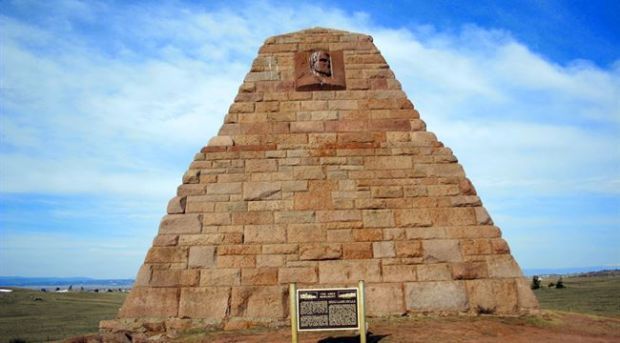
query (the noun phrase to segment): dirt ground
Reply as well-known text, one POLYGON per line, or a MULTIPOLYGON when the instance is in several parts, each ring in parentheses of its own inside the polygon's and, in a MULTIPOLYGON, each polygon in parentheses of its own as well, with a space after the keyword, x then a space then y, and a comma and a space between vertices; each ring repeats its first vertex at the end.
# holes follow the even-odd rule
MULTIPOLYGON (((544 311, 539 315, 533 316, 504 318, 496 317, 433 317, 395 318, 376 320, 370 320, 370 329, 368 343, 436 342, 559 342, 563 343, 580 342, 620 342, 620 319, 554 311, 544 311)), ((280 329, 255 329, 240 331, 218 331, 177 337, 173 342, 246 343, 286 343, 291 341, 289 328, 280 329)), ((339 332, 303 332, 299 334, 300 342, 309 343, 336 343, 359 342, 359 338, 349 331, 339 332)))

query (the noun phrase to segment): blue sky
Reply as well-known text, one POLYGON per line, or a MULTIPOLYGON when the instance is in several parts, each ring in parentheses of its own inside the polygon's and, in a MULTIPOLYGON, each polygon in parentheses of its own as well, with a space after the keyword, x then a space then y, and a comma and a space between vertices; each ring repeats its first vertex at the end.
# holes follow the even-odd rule
POLYGON ((144 257, 167 205, 194 155, 217 131, 261 43, 270 36, 318 25, 371 34, 431 131, 455 152, 523 269, 620 265, 620 25, 614 15, 620 12, 619 1, 412 1, 393 2, 355 1, 256 1, 195 3, 179 1, 158 2, 0 1, 0 275, 49 276, 133 277, 144 257))

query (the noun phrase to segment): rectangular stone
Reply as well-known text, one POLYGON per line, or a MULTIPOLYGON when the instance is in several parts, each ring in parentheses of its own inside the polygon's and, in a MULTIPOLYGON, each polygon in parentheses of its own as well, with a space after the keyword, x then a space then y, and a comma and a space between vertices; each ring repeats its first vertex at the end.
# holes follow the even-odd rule
POLYGON ((253 255, 225 255, 217 257, 217 268, 254 268, 256 264, 256 257, 253 255))
POLYGON ((401 210, 394 210, 395 223, 397 227, 427 227, 433 225, 432 220, 431 213, 426 209, 403 209, 401 210))
POLYGON ((201 232, 202 226, 201 219, 202 215, 196 214, 178 214, 170 215, 170 214, 163 217, 159 227, 159 234, 186 233, 197 233, 201 232))
POLYGON ((199 271, 195 270, 163 269, 165 270, 154 269, 152 272, 151 278, 148 286, 155 287, 183 287, 181 286, 189 287, 198 285, 199 277, 199 271))
POLYGON ((347 243, 343 244, 343 259, 372 259, 373 255, 372 243, 368 242, 357 242, 355 243, 347 243))
POLYGON ((393 241, 384 241, 380 242, 373 242, 373 257, 376 258, 382 258, 395 257, 396 255, 393 241))
POLYGON ((182 288, 179 304, 179 317, 199 318, 216 320, 218 322, 223 319, 226 315, 230 298, 230 288, 226 287, 195 287, 191 288, 182 288))
POLYGON ((507 280, 476 280, 466 281, 466 286, 469 297, 469 304, 471 309, 480 314, 501 314, 516 313, 518 305, 517 289, 513 279, 507 280))
POLYGON ((260 200, 266 200, 281 199, 281 191, 282 187, 280 182, 246 182, 243 187, 243 200, 251 201, 260 200))
MULTIPOLYGON (((267 244, 263 245, 263 251, 262 249, 263 254, 296 254, 298 251, 298 244, 267 244)), ((289 240, 290 242, 290 237, 289 240)))
POLYGON ((245 169, 246 173, 263 172, 272 172, 278 170, 277 161, 276 159, 250 159, 245 161, 245 169))
POLYGON ((193 246, 189 248, 189 257, 188 266, 191 268, 210 268, 215 267, 215 253, 216 249, 215 246, 193 246))
POLYGON ((317 224, 292 224, 287 227, 288 238, 288 242, 324 242, 326 238, 326 230, 317 224))
POLYGON ((463 260, 461 253, 460 245, 458 240, 424 240, 422 244, 423 248, 424 257, 424 261, 428 263, 449 262, 462 262, 463 260))
POLYGON ((291 122, 290 131, 294 133, 303 133, 320 132, 324 132, 324 125, 322 121, 299 121, 295 122, 291 122))
POLYGON ((356 283, 360 280, 364 280, 366 282, 381 282, 381 277, 380 260, 339 260, 337 261, 323 261, 319 262, 319 280, 321 284, 338 283, 356 283))
POLYGON ((457 281, 443 281, 439 282, 418 282, 405 284, 405 300, 407 310, 414 312, 436 312, 440 311, 461 312, 467 311, 469 307, 467 293, 463 282, 457 281))
POLYGON ((208 184, 206 189, 208 194, 240 194, 242 190, 242 183, 238 182, 232 183, 214 183, 208 184))
POLYGON ((416 269, 417 269, 415 265, 383 265, 383 282, 409 282, 417 280, 416 274, 416 269))
POLYGON ((145 262, 154 263, 163 263, 186 262, 187 260, 187 247, 151 247, 146 256, 145 262))
POLYGON ((273 285, 277 284, 278 280, 278 268, 272 267, 264 267, 262 268, 254 268, 248 269, 246 268, 242 269, 241 277, 241 281, 242 285, 273 285))
POLYGON ((250 212, 232 212, 232 221, 234 225, 254 225, 269 224, 273 224, 273 213, 269 211, 254 211, 250 212))
POLYGON ((260 245, 244 244, 236 244, 234 245, 221 245, 217 247, 217 255, 255 255, 260 254, 262 249, 260 245))
POLYGON ((419 281, 436 281, 451 280, 452 278, 451 272, 449 266, 444 263, 440 264, 422 264, 417 266, 417 277, 419 281))
POLYGON ((280 267, 285 265, 286 263, 286 259, 287 255, 257 255, 256 258, 256 266, 260 268, 261 267, 280 267))
POLYGON ((395 225, 392 210, 365 210, 362 212, 363 216, 363 220, 364 226, 368 228, 377 227, 392 227, 395 225))
POLYGON ((367 316, 379 316, 402 315, 405 311, 404 299, 403 294, 403 290, 400 284, 372 284, 367 286, 366 291, 366 300, 367 316))
POLYGON ((488 274, 486 262, 462 262, 458 263, 451 263, 452 275, 452 279, 457 280, 466 280, 479 279, 486 278, 488 274))
POLYGON ((286 231, 284 226, 276 225, 246 225, 244 231, 244 243, 282 243, 286 242, 286 231))
POLYGON ((315 211, 282 211, 280 212, 275 212, 275 222, 278 224, 291 224, 310 223, 315 221, 315 211))
POLYGON ((409 156, 375 156, 371 157, 366 157, 366 168, 370 170, 375 169, 411 169, 413 165, 412 162, 412 158, 409 156))
POLYGON ((161 318, 174 317, 178 315, 179 296, 179 292, 178 288, 152 288, 134 287, 126 299, 119 312, 119 317, 125 318, 157 317, 161 318))
POLYGON ((396 256, 401 257, 419 257, 423 256, 422 242, 418 240, 413 241, 396 241, 395 244, 396 256))
POLYGON ((204 226, 212 226, 227 225, 231 224, 231 214, 229 213, 219 212, 215 212, 213 213, 207 213, 202 216, 202 222, 204 226))
POLYGON ((300 180, 323 179, 325 179, 325 173, 322 166, 294 166, 293 169, 293 175, 295 179, 300 180))
POLYGON ((324 260, 337 259, 342 256, 342 245, 333 243, 332 244, 322 243, 316 243, 312 244, 300 244, 299 249, 299 256, 300 260, 324 260))
POLYGON ((362 220, 362 217, 360 211, 340 210, 336 210, 332 211, 317 211, 317 222, 329 222, 358 221, 362 220))
POLYGON ((288 267, 286 268, 280 268, 278 275, 278 282, 282 284, 299 283, 316 283, 318 280, 317 270, 313 267, 288 267))
POLYGON ((282 320, 286 318, 288 306, 287 286, 242 286, 232 288, 231 307, 231 317, 257 318, 270 318, 270 320, 282 320))
POLYGON ((352 231, 354 240, 357 241, 378 241, 382 240, 383 234, 381 229, 357 229, 352 231))
POLYGON ((231 286, 240 285, 241 276, 240 268, 215 268, 213 269, 205 269, 201 270, 200 283, 201 286, 231 286))

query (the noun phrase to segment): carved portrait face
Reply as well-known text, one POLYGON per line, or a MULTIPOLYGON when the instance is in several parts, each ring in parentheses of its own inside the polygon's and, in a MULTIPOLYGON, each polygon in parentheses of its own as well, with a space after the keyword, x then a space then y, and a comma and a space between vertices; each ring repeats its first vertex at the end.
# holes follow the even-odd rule
POLYGON ((330 56, 327 52, 323 51, 314 51, 310 56, 310 67, 313 73, 319 76, 330 77, 332 73, 331 66, 331 60, 330 56))

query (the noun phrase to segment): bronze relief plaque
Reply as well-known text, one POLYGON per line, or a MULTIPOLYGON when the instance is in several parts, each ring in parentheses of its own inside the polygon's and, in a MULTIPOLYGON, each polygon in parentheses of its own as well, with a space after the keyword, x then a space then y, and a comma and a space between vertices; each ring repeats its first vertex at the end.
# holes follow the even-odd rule
POLYGON ((329 90, 342 90, 346 89, 344 66, 343 51, 314 50, 310 51, 299 52, 295 54, 295 90, 300 91, 329 90))

